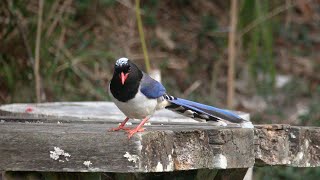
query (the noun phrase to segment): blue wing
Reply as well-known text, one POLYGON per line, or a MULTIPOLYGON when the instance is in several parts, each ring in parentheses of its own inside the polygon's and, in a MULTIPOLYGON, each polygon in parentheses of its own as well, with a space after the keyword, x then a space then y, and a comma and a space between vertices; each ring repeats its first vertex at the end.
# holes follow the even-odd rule
POLYGON ((143 77, 141 81, 140 92, 146 96, 147 98, 154 99, 163 96, 165 94, 166 90, 163 85, 159 82, 153 79, 148 75, 145 73, 143 73, 143 77))
POLYGON ((246 121, 237 115, 227 110, 221 109, 211 106, 210 106, 195 102, 179 98, 175 98, 168 101, 172 103, 166 108, 173 111, 178 111, 178 112, 183 114, 185 111, 190 110, 194 113, 191 115, 195 118, 198 118, 208 120, 212 120, 217 121, 215 120, 223 119, 231 122, 238 123, 246 121))

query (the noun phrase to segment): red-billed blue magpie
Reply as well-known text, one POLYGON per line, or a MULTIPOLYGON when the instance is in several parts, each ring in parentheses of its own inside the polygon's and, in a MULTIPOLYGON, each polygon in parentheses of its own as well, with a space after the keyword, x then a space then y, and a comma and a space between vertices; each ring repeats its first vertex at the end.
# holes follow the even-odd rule
POLYGON ((165 108, 192 118, 196 120, 204 121, 219 121, 222 119, 234 123, 239 123, 250 122, 243 119, 237 115, 229 111, 187 100, 168 95, 163 85, 149 76, 149 75, 140 70, 133 62, 126 58, 121 58, 116 61, 113 76, 109 86, 109 93, 113 101, 120 110, 128 117, 116 128, 110 129, 113 131, 121 130, 121 129, 125 130, 129 133, 128 138, 132 137, 136 133, 144 130, 142 127, 155 111, 159 109, 165 108), (135 128, 131 129, 124 127, 126 123, 130 118, 133 119, 143 119, 141 123, 135 128))

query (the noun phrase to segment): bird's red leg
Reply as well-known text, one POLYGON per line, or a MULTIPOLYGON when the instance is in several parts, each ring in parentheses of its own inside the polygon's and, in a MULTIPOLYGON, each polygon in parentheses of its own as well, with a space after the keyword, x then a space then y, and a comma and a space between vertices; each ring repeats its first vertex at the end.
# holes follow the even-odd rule
POLYGON ((124 127, 127 122, 129 119, 127 116, 126 118, 117 128, 113 128, 108 131, 112 131, 125 130, 129 130, 129 128, 126 128, 124 127))
POLYGON ((144 130, 145 129, 141 127, 150 119, 147 117, 143 119, 143 120, 136 128, 127 130, 128 134, 128 138, 130 139, 135 133, 139 132, 143 132, 144 130))

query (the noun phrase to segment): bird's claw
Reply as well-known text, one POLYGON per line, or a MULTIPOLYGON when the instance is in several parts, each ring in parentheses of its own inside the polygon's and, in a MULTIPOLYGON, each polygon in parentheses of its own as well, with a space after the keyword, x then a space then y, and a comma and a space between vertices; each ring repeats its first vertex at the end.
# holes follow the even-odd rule
POLYGON ((123 126, 120 126, 116 128, 111 128, 109 131, 109 132, 112 131, 127 130, 129 130, 131 129, 123 126))
POLYGON ((126 130, 128 134, 128 139, 130 139, 135 133, 139 132, 143 132, 145 129, 144 128, 140 128, 140 129, 135 128, 133 129, 126 130))

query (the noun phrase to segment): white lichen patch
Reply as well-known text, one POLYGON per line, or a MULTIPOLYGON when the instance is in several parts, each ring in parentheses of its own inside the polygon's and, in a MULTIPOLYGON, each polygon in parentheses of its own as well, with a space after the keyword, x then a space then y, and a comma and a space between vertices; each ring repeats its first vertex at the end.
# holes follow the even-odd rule
POLYGON ((309 147, 309 142, 306 138, 305 143, 305 149, 308 149, 309 147))
POLYGON ((174 170, 174 166, 172 157, 169 153, 168 158, 169 164, 166 166, 165 171, 173 171, 174 170))
POLYGON ((84 161, 83 164, 84 165, 88 168, 90 168, 91 164, 92 165, 91 161, 84 161))
POLYGON ((128 152, 127 151, 124 155, 124 157, 128 159, 129 162, 134 162, 135 163, 139 160, 139 156, 137 155, 132 155, 128 152))
POLYGON ((254 128, 254 127, 251 121, 247 121, 242 123, 241 122, 241 127, 244 128, 254 128))
POLYGON ((297 137, 292 133, 290 133, 290 137, 294 139, 297 137))
POLYGON ((224 169, 228 168, 227 167, 227 159, 224 155, 220 154, 215 156, 214 157, 214 167, 224 169))
POLYGON ((297 155, 294 160, 299 162, 299 161, 303 159, 304 153, 302 152, 298 152, 297 155))
POLYGON ((281 163, 284 164, 290 164, 290 160, 289 162, 288 158, 285 158, 281 160, 281 163))
POLYGON ((62 162, 69 161, 69 159, 68 158, 72 156, 70 154, 66 152, 62 149, 58 147, 54 147, 54 151, 50 151, 50 158, 54 160, 59 160, 57 161, 62 162))
POLYGON ((311 166, 309 162, 306 162, 306 167, 310 167, 311 166))
POLYGON ((156 168, 155 166, 155 171, 158 172, 163 172, 163 165, 159 162, 158 161, 156 168))

